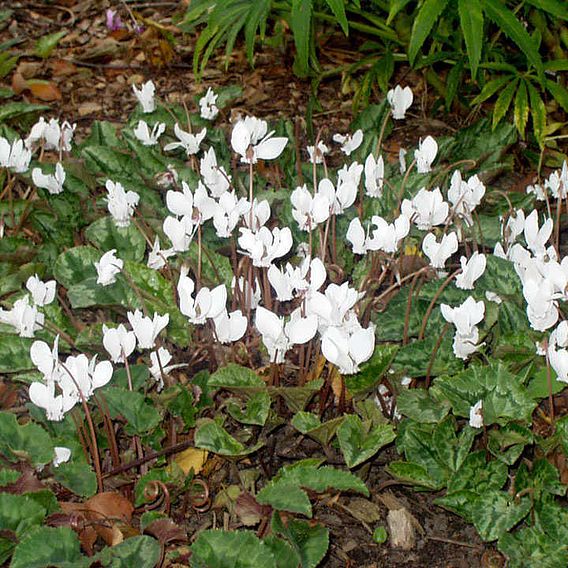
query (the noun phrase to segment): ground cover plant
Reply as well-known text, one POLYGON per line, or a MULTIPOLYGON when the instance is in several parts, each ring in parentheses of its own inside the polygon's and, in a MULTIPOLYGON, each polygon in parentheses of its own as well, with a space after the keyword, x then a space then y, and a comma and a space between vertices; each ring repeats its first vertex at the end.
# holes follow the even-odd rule
POLYGON ((293 71, 300 77, 311 77, 314 88, 331 75, 341 74, 354 91, 354 107, 367 102, 372 93, 381 90, 384 96, 397 71, 408 66, 420 71, 448 110, 454 106, 462 112, 468 112, 491 98, 494 102, 492 109, 493 124, 499 123, 510 110, 520 136, 524 138, 529 124, 531 134, 540 146, 554 146, 559 125, 555 120, 547 124, 547 113, 556 109, 568 112, 568 92, 560 76, 567 70, 568 28, 568 7, 558 0, 531 0, 521 3, 493 0, 429 0, 422 2, 410 0, 390 0, 367 2, 356 0, 231 0, 221 3, 210 0, 199 0, 190 4, 179 23, 181 29, 190 32, 201 31, 193 53, 193 70, 198 75, 203 73, 211 56, 224 46, 228 66, 238 36, 244 36, 247 59, 254 65, 255 48, 263 42, 283 46, 292 42, 295 48, 293 71), (356 61, 342 63, 324 69, 321 60, 331 58, 326 52, 328 39, 340 32, 359 48, 356 61))
MULTIPOLYGON (((252 116, 227 117, 238 88, 204 92, 192 105, 165 104, 152 81, 132 87, 139 105, 125 125, 97 121, 79 141, 73 124, 47 116, 21 124, 44 109, 17 103, 5 107, 0 143, 2 175, 2 289, 0 371, 3 375, 0 447, 2 462, 0 558, 12 566, 151 565, 180 562, 196 566, 323 566, 330 547, 329 528, 317 517, 321 507, 340 503, 342 495, 369 497, 396 483, 438 493, 435 503, 472 523, 483 542, 494 543, 512 566, 565 566, 565 454, 568 418, 557 397, 567 383, 568 336, 563 314, 568 273, 563 255, 563 214, 568 206, 568 166, 564 165, 522 192, 506 194, 483 181, 513 165, 507 150, 516 139, 515 126, 482 120, 450 138, 424 137, 416 148, 401 148, 396 162, 383 159, 392 127, 416 104, 410 86, 395 86, 384 99, 358 115, 350 131, 316 136, 313 145, 302 147, 290 122, 271 125, 252 116), (216 510, 214 525, 187 535, 185 519, 211 509, 216 510), (388 452, 388 485, 374 486, 368 472, 388 452), (297 457, 288 451, 308 441, 312 450, 297 457), (287 452, 278 452, 277 437, 285 432, 287 452), (229 478, 210 487, 220 470, 229 478)), ((385 524, 362 522, 376 543, 399 540, 396 519, 405 509, 392 503, 385 524)))

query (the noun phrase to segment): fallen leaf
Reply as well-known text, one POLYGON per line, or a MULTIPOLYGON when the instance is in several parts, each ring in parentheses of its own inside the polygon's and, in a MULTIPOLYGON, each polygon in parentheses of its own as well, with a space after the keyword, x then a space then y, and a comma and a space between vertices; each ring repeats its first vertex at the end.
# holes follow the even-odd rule
POLYGON ((12 76, 12 89, 16 95, 20 94, 28 88, 27 81, 20 73, 16 72, 12 76))
POLYGON ((187 535, 184 529, 168 518, 161 518, 163 519, 158 519, 151 523, 145 528, 144 533, 153 536, 163 545, 176 541, 187 541, 187 535))
POLYGON ((237 499, 236 502, 235 512, 243 524, 248 527, 257 525, 262 519, 270 514, 271 508, 270 506, 259 504, 251 493, 246 492, 242 492, 237 499))
POLYGON ((131 502, 118 492, 104 492, 96 495, 85 502, 83 506, 86 511, 86 518, 93 522, 93 527, 99 536, 109 545, 114 545, 123 541, 123 532, 120 528, 120 525, 129 525, 134 508, 131 502))
POLYGON ((27 86, 28 88, 34 96, 43 101, 49 102, 56 100, 61 100, 62 96, 58 87, 53 82, 38 80, 27 80, 27 86))
POLYGON ((86 102, 81 104, 78 108, 78 112, 79 116, 83 117, 92 114, 94 114, 102 110, 102 106, 98 103, 94 102, 86 102))
POLYGON ((15 72, 21 75, 25 79, 30 79, 36 76, 42 71, 43 63, 39 62, 25 61, 20 61, 17 67, 15 72))
POLYGON ((357 520, 371 524, 376 522, 381 519, 381 511, 378 505, 367 499, 359 498, 354 498, 349 501, 347 508, 349 511, 357 520))
POLYGON ((208 455, 208 451, 195 448, 189 448, 178 454, 174 461, 182 470, 186 475, 189 474, 192 469, 195 475, 200 473, 207 459, 208 455))
POLYGON ((63 60, 56 60, 49 63, 53 76, 67 76, 75 74, 77 71, 77 66, 67 61, 63 60))
POLYGON ((54 513, 47 518, 47 524, 54 527, 61 526, 67 526, 72 528, 78 535, 83 550, 90 556, 94 553, 94 545, 98 536, 96 531, 90 524, 84 504, 80 503, 64 502, 58 502, 63 512, 64 513, 54 513))

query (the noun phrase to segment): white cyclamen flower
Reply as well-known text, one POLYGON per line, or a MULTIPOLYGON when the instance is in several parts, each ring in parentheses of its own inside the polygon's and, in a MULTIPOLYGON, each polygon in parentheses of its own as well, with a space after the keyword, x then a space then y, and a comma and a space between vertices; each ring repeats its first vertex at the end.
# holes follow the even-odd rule
POLYGON ((384 181, 384 161, 381 155, 376 161, 372 153, 366 159, 364 168, 365 174, 365 184, 366 194, 371 197, 376 198, 382 198, 384 181))
POLYGON ((329 153, 329 148, 320 140, 316 146, 307 146, 306 149, 308 153, 310 163, 314 164, 318 164, 323 163, 325 155, 329 153))
POLYGON ((548 357, 550 365, 555 372, 559 381, 566 383, 568 383, 568 351, 565 349, 556 349, 556 345, 550 344, 548 347, 548 357))
POLYGON ((218 341, 223 344, 231 343, 242 338, 246 331, 248 324, 247 318, 238 310, 228 313, 226 309, 220 313, 221 314, 214 318, 215 334, 218 341))
POLYGON ((37 305, 30 305, 28 294, 14 302, 12 309, 8 310, 0 309, 0 322, 13 326, 21 337, 26 337, 30 338, 34 336, 34 332, 42 328, 45 320, 44 314, 38 312, 37 305))
POLYGON ((216 104, 218 95, 214 93, 212 89, 209 88, 204 96, 200 98, 199 102, 200 110, 200 115, 202 119, 209 120, 213 120, 218 116, 219 110, 216 104))
POLYGON ((26 148, 31 149, 36 144, 43 141, 43 146, 44 150, 52 150, 64 152, 69 152, 70 150, 76 124, 71 125, 69 122, 65 121, 60 125, 58 119, 52 118, 47 123, 42 116, 37 123, 33 126, 29 135, 25 141, 26 148))
POLYGON ((158 383, 158 390, 162 390, 164 384, 163 379, 163 375, 169 375, 170 372, 175 369, 185 367, 187 364, 179 364, 169 365, 172 358, 171 354, 165 347, 161 347, 157 351, 150 352, 150 357, 151 365, 149 369, 150 374, 154 380, 158 383))
POLYGON ((323 333, 321 346, 322 352, 326 359, 338 367, 340 373, 344 375, 353 374, 359 372, 359 366, 370 358, 374 352, 375 342, 375 327, 371 323, 368 328, 364 329, 359 325, 348 327, 330 327, 323 333))
POLYGON ((164 151, 168 151, 180 148, 184 149, 187 156, 199 153, 200 145, 207 133, 207 129, 203 128, 201 131, 194 135, 181 129, 177 123, 174 125, 174 131, 178 141, 167 144, 164 148, 164 151))
POLYGON ((351 243, 354 254, 365 255, 367 252, 367 240, 365 231, 359 218, 355 217, 351 221, 346 234, 346 239, 351 243))
POLYGON ((422 248, 425 254, 430 259, 430 263, 433 268, 443 269, 446 261, 458 250, 458 240, 456 232, 451 233, 443 236, 440 242, 437 242, 435 235, 433 233, 429 233, 425 236, 422 244, 422 248))
POLYGON ((241 217, 247 212, 249 205, 245 198, 238 199, 234 191, 225 191, 219 198, 213 218, 213 224, 216 230, 217 236, 223 238, 227 238, 231 237, 233 231, 237 225, 241 217))
POLYGON ((233 128, 231 136, 231 145, 234 151, 241 156, 241 162, 246 163, 256 163, 259 159, 266 160, 270 160, 278 158, 289 140, 284 137, 273 137, 274 131, 268 132, 268 126, 266 121, 252 117, 247 117, 243 119, 239 119, 233 128))
POLYGON ((34 168, 32 171, 32 179, 34 184, 39 188, 47 189, 50 194, 55 195, 61 193, 63 190, 63 185, 66 178, 66 174, 62 165, 59 161, 56 165, 54 174, 44 174, 40 168, 34 168))
POLYGON ((117 227, 124 228, 129 226, 130 220, 139 201, 139 194, 130 190, 127 193, 121 183, 108 180, 105 185, 108 193, 107 199, 107 207, 109 212, 112 216, 117 227))
POLYGON ((469 260, 463 255, 460 259, 461 268, 462 272, 456 276, 455 284, 459 289, 470 290, 474 289, 474 284, 476 280, 482 276, 486 268, 486 256, 475 251, 469 260))
POLYGON ((449 204, 443 200, 443 197, 439 188, 429 191, 422 187, 412 200, 404 199, 401 205, 401 210, 402 214, 415 223, 419 230, 430 230, 432 227, 443 224, 447 219, 449 211, 449 204))
POLYGON ((387 100, 391 107, 392 111, 392 117, 397 120, 405 118, 405 113, 412 104, 413 100, 413 94, 411 89, 407 85, 404 89, 397 85, 394 89, 389 90, 387 94, 387 100))
POLYGON ((125 326, 122 324, 115 328, 109 328, 103 323, 103 345, 114 363, 124 363, 125 359, 131 355, 136 346, 136 334, 132 331, 127 330, 125 326))
POLYGON ((218 166, 215 151, 211 146, 200 160, 200 173, 203 179, 204 184, 210 191, 212 196, 217 199, 230 188, 231 182, 231 176, 227 174, 223 166, 218 166))
POLYGON ((199 180, 197 189, 193 193, 186 182, 182 181, 182 191, 169 190, 166 195, 166 203, 170 212, 179 217, 187 216, 191 218, 194 223, 201 224, 213 217, 217 208, 217 204, 214 199, 209 196, 204 185, 199 180))
POLYGON ((334 134, 332 138, 335 143, 341 144, 341 151, 348 156, 360 146, 363 141, 363 132, 360 128, 351 135, 350 134, 342 135, 338 133, 334 134))
POLYGON ((552 219, 548 218, 539 229, 538 222, 538 213, 536 209, 525 219, 524 230, 524 235, 528 247, 536 257, 543 257, 547 252, 546 244, 551 236, 553 229, 553 223, 552 219))
POLYGON ((161 315, 154 313, 153 320, 149 317, 144 316, 140 310, 136 309, 135 312, 127 312, 127 316, 137 340, 139 349, 154 349, 156 339, 159 334, 169 323, 169 314, 161 315))
POLYGON ((313 230, 317 225, 326 221, 329 217, 333 205, 326 194, 318 193, 314 196, 309 192, 305 184, 295 188, 290 197, 292 205, 292 215, 299 225, 300 230, 307 231, 313 230))
POLYGON ((262 340, 269 354, 270 361, 274 363, 283 363, 286 352, 295 344, 304 344, 311 340, 316 334, 318 322, 316 316, 310 315, 302 318, 300 308, 293 311, 288 322, 265 308, 259 306, 256 311, 255 325, 262 336, 262 340))
POLYGON ((16 173, 25 173, 28 169, 32 154, 24 145, 24 142, 20 139, 15 140, 12 144, 4 137, 0 137, 0 167, 12 169, 16 173))
POLYGON ((179 308, 182 314, 186 316, 192 324, 199 325, 203 325, 207 319, 214 319, 219 316, 226 308, 227 293, 225 285, 219 285, 211 290, 205 287, 200 288, 194 299, 195 283, 188 275, 188 268, 184 266, 181 270, 177 286, 178 297, 180 303, 179 308))
POLYGON ((139 90, 134 84, 132 87, 133 91, 138 101, 142 107, 143 113, 152 113, 155 109, 155 102, 154 98, 155 92, 155 86, 152 80, 147 81, 149 82, 144 83, 139 90))
POLYGON ((457 169, 452 176, 448 193, 448 200, 452 203, 454 214, 464 219, 469 226, 473 225, 472 213, 479 204, 485 194, 486 188, 476 175, 469 178, 467 182, 463 180, 460 172, 457 169))
POLYGON ((64 391, 62 394, 55 395, 55 383, 47 384, 40 382, 33 382, 29 388, 29 397, 32 403, 46 411, 46 418, 51 421, 59 421, 63 420, 65 413, 72 409, 78 401, 78 398, 64 391))
POLYGON ((371 235, 367 241, 367 250, 381 250, 389 254, 395 253, 398 249, 401 240, 407 236, 410 230, 410 223, 408 218, 404 215, 400 215, 394 222, 389 224, 386 220, 379 216, 375 215, 371 218, 371 224, 377 227, 371 231, 371 235))
POLYGON ((244 253, 252 259, 254 266, 263 267, 269 267, 274 260, 287 254, 291 249, 293 242, 291 231, 288 227, 281 229, 276 227, 271 231, 266 227, 261 227, 256 233, 246 228, 239 228, 241 234, 238 240, 238 244, 242 248, 244 253))
POLYGON ((152 249, 149 253, 148 257, 147 266, 155 270, 159 270, 163 268, 166 264, 167 259, 176 254, 173 248, 163 249, 160 248, 160 244, 159 237, 156 236, 152 249))
POLYGON ((470 407, 469 418, 469 425, 474 428, 483 428, 483 401, 479 400, 474 406, 470 407))
POLYGON ((116 257, 116 249, 111 249, 102 255, 99 261, 94 263, 98 275, 97 284, 101 284, 103 286, 107 286, 116 282, 116 277, 121 271, 124 264, 123 260, 116 257))
POLYGON ((53 467, 59 467, 63 463, 68 462, 71 456, 71 449, 61 446, 55 446, 54 449, 55 456, 52 462, 53 467))
POLYGON ((164 221, 162 227, 166 236, 168 237, 172 244, 172 250, 175 252, 184 252, 188 250, 198 225, 193 223, 192 219, 188 214, 178 219, 169 215, 164 221))
POLYGON ((166 127, 165 123, 156 123, 150 132, 148 124, 144 120, 139 120, 137 127, 133 130, 134 136, 145 146, 153 146, 157 144, 160 137, 164 132, 166 127))
POLYGON ((414 152, 418 173, 427 173, 431 171, 431 166, 436 156, 438 149, 438 145, 434 138, 428 135, 425 139, 420 141, 418 149, 414 152))
POLYGON ((51 280, 44 283, 36 274, 29 277, 26 283, 26 287, 31 294, 34 304, 38 306, 44 306, 52 303, 55 297, 56 287, 56 280, 51 280))
POLYGON ((477 326, 483 319, 485 314, 485 306, 483 301, 476 302, 473 297, 469 296, 460 306, 453 308, 445 304, 441 304, 441 312, 445 320, 455 325, 456 331, 454 338, 453 347, 454 353, 457 357, 465 360, 478 349, 479 333, 477 326))

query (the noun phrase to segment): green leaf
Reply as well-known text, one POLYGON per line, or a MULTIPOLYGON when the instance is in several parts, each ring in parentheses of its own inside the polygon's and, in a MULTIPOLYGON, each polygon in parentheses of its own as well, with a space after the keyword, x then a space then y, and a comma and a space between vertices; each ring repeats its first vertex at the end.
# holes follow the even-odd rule
POLYGON ((0 122, 4 122, 11 119, 20 118, 28 114, 38 113, 49 109, 49 106, 38 104, 32 104, 21 102, 11 102, 13 103, 3 104, 0 108, 0 122))
POLYGON ((119 387, 114 386, 106 389, 104 393, 112 419, 121 416, 127 421, 127 431, 134 434, 143 435, 153 430, 160 424, 161 416, 154 406, 147 402, 142 394, 138 392, 129 390, 119 387))
POLYGON ((53 268, 53 273, 56 280, 62 285, 67 288, 88 278, 97 277, 97 273, 94 263, 100 261, 101 253, 92 247, 86 246, 80 246, 66 250, 59 255, 53 268))
POLYGON ((360 372, 354 375, 345 377, 345 386, 353 396, 358 396, 371 391, 380 383, 383 377, 388 370, 398 350, 398 346, 389 344, 377 344, 372 356, 366 363, 362 365, 360 372))
POLYGON ((91 497, 97 492, 97 483, 96 476, 92 469, 87 463, 75 462, 68 462, 59 465, 53 472, 55 480, 68 489, 77 495, 84 497, 91 497))
POLYGON ((17 424, 16 415, 6 412, 0 412, 0 453, 11 461, 16 461, 19 459, 29 459, 34 466, 44 465, 50 462, 54 457, 54 447, 50 437, 44 429, 37 424, 30 422, 24 425, 17 424))
POLYGON ((84 308, 95 306, 107 306, 118 305, 127 308, 142 308, 141 303, 134 292, 120 274, 116 282, 110 285, 104 286, 97 284, 97 277, 90 277, 76 284, 71 285, 67 291, 67 295, 73 309, 84 308))
POLYGON ((525 131, 528 120, 529 113, 528 96, 525 81, 520 81, 519 86, 516 93, 514 107, 514 115, 515 125, 522 139, 524 139, 525 131))
POLYGON ((413 66, 419 51, 426 39, 431 33, 434 25, 448 4, 449 0, 425 0, 420 7, 413 24, 410 42, 408 48, 408 53, 409 61, 413 66))
POLYGON ((492 429, 489 433, 487 447, 490 453, 498 460, 508 465, 513 465, 518 459, 522 453, 526 445, 534 443, 534 437, 531 431, 527 428, 515 423, 510 423, 498 429, 492 429))
POLYGON ((552 80, 546 79, 545 82, 546 87, 551 94, 555 100, 562 108, 566 112, 568 112, 568 90, 562 85, 552 80))
POLYGON ((191 567, 196 568, 257 568, 261 567, 272 568, 276 567, 275 559, 270 549, 253 533, 249 531, 232 532, 216 530, 201 531, 191 547, 191 567))
POLYGON ((337 434, 338 441, 348 468, 356 467, 377 453, 381 448, 394 440, 396 436, 392 426, 387 424, 378 425, 369 428, 369 424, 363 422, 357 415, 348 415, 338 429, 337 434))
POLYGON ((472 78, 476 78, 479 62, 480 62, 484 36, 483 31, 483 11, 479 0, 458 0, 458 9, 460 20, 461 29, 465 40, 472 78))
POLYGON ((320 493, 332 489, 342 491, 354 491, 368 495, 368 491, 364 483, 358 478, 349 472, 336 469, 328 466, 319 468, 320 462, 312 460, 303 460, 291 466, 281 468, 277 475, 257 495, 257 501, 262 504, 269 504, 275 509, 298 513, 312 517, 312 508, 308 496, 302 488, 308 489, 320 493))
POLYGON ((301 76, 307 76, 309 68, 309 61, 310 45, 312 33, 312 26, 311 17, 312 19, 313 0, 292 0, 292 6, 290 18, 290 22, 292 30, 297 53, 296 58, 296 67, 297 73, 301 76))
POLYGON ((285 537, 290 543, 300 558, 302 568, 314 568, 319 564, 326 554, 329 544, 329 530, 321 525, 310 526, 309 522, 291 519, 285 526, 282 521, 278 512, 273 515, 272 526, 273 531, 285 537))
POLYGON ((312 507, 307 493, 295 485, 282 481, 277 482, 272 482, 260 490, 256 497, 258 503, 269 505, 276 510, 302 514, 310 518, 312 517, 312 507))
POLYGON ((227 409, 232 418, 242 423, 263 426, 267 420, 271 404, 271 398, 267 392, 253 393, 245 404, 244 409, 237 399, 231 399, 228 403, 227 409))
POLYGON ((66 35, 67 31, 62 31, 42 36, 37 42, 35 48, 35 54, 43 59, 48 58, 51 53, 56 47, 60 40, 66 35))
POLYGON ((264 544, 270 549, 274 556, 276 562, 275 565, 276 568, 297 568, 300 564, 300 559, 297 553, 294 551, 289 543, 272 534, 263 539, 264 544))
POLYGON ((567 487, 560 482, 559 471, 550 463, 545 459, 541 458, 534 461, 530 472, 526 463, 521 463, 517 471, 515 478, 515 493, 523 492, 530 493, 534 500, 541 500, 547 495, 565 496, 567 487))
POLYGON ((504 424, 512 420, 530 422, 532 413, 537 403, 530 398, 525 387, 520 382, 518 377, 510 372, 502 362, 491 361, 489 365, 474 364, 464 371, 452 377, 438 377, 431 388, 432 395, 439 400, 448 400, 452 406, 454 414, 465 417, 469 417, 470 408, 476 404, 479 400, 483 400, 483 412, 484 424, 488 426, 495 423, 504 424))
MULTIPOLYGON (((532 398, 536 400, 547 398, 549 394, 548 375, 547 369, 545 368, 539 370, 532 376, 527 385, 527 394, 532 398)), ((563 391, 568 386, 564 381, 559 381, 555 372, 551 367, 550 370, 550 375, 552 391, 552 394, 557 394, 563 391)))
POLYGON ((160 545, 156 539, 143 535, 129 538, 114 546, 105 548, 97 555, 97 559, 101 562, 103 566, 109 566, 112 568, 131 568, 135 566, 138 568, 153 568, 158 565, 160 559, 161 551, 160 545))
POLYGON ((291 421, 292 425, 302 433, 310 437, 325 446, 327 446, 335 435, 338 428, 344 420, 343 416, 338 417, 322 423, 317 415, 309 412, 301 411, 294 415, 291 421))
POLYGON ((4 487, 12 484, 16 482, 21 476, 21 472, 14 470, 8 469, 0 469, 0 487, 4 487))
POLYGON ((546 118, 547 114, 545 105, 540 95, 534 86, 529 82, 527 82, 527 87, 529 94, 529 96, 534 133, 537 140, 540 146, 543 147, 546 127, 546 118))
POLYGON ((127 228, 118 228, 110 216, 104 216, 93 223, 85 230, 85 235, 88 240, 104 252, 115 248, 117 257, 123 260, 131 260, 141 262, 144 258, 146 247, 146 243, 143 236, 132 222, 127 228))
POLYGON ((7 493, 0 493, 0 530, 12 531, 16 536, 20 538, 33 527, 42 523, 46 515, 46 509, 26 495, 18 495, 7 493))
POLYGON ((536 69, 539 77, 543 78, 544 70, 542 60, 539 54, 536 46, 529 34, 519 19, 499 0, 481 0, 484 11, 487 17, 495 23, 521 50, 525 55, 527 59, 536 69))
POLYGON ((535 566, 542 568, 559 568, 568 565, 568 552, 565 541, 550 538, 545 532, 533 527, 525 527, 513 533, 504 533, 499 539, 498 547, 499 551, 506 555, 510 568, 529 568, 535 566))
POLYGON ((501 91, 495 103, 493 114, 493 128, 495 128, 500 121, 506 114, 509 108, 519 81, 519 79, 514 79, 501 91))
POLYGON ((443 419, 448 413, 451 405, 445 400, 437 401, 431 397, 429 391, 422 389, 405 389, 397 396, 397 407, 400 413, 414 420, 429 423, 436 423, 443 419))
POLYGON ((466 490, 481 494, 486 491, 494 489, 499 490, 504 486, 508 479, 508 470, 507 465, 499 461, 494 460, 487 462, 485 451, 479 451, 467 455, 461 466, 455 474, 450 477, 448 484, 448 493, 466 490))
POLYGON ((332 11, 335 16, 337 21, 341 27, 345 35, 348 36, 349 32, 349 26, 345 11, 345 5, 344 0, 326 0, 327 4, 332 11))
POLYGON ((78 568, 90 566, 91 561, 81 555, 79 539, 74 531, 67 527, 38 527, 23 538, 16 548, 10 566, 12 568, 48 568, 54 566, 61 568, 78 568))
POLYGON ((539 9, 547 12, 557 18, 568 20, 568 9, 565 3, 561 0, 526 0, 528 4, 532 5, 539 9))
POLYGON ((436 490, 443 488, 443 482, 432 477, 424 466, 413 462, 403 461, 391 461, 387 467, 387 471, 394 477, 403 481, 429 489, 436 490))
POLYGON ((375 528, 373 532, 373 541, 377 544, 384 544, 388 539, 388 534, 386 529, 384 526, 380 526, 375 528))
POLYGON ((0 373, 12 373, 27 370, 35 368, 29 355, 31 344, 35 341, 31 338, 26 338, 13 334, 4 334, 0 333, 0 373))
POLYGON ((230 362, 228 365, 220 368, 208 378, 208 385, 213 388, 237 389, 241 387, 266 387, 265 383, 255 372, 250 369, 230 362))
POLYGON ((483 493, 469 505, 469 509, 470 517, 479 534, 484 541, 489 542, 497 539, 517 524, 527 515, 531 508, 531 500, 527 497, 522 499, 518 502, 514 501, 514 497, 502 491, 491 490, 483 493))
POLYGON ((219 425, 216 422, 212 421, 205 421, 196 429, 195 436, 195 446, 199 448, 208 450, 218 454, 233 457, 238 457, 250 454, 258 450, 264 444, 260 442, 247 449, 242 443, 238 441, 219 425))
POLYGON ((405 6, 409 4, 413 0, 393 0, 389 3, 390 5, 389 12, 386 23, 388 25, 390 25, 395 17, 405 6))
POLYGON ((477 105, 487 100, 500 90, 513 79, 511 76, 504 76, 488 81, 484 86, 480 94, 471 101, 471 105, 477 105))

